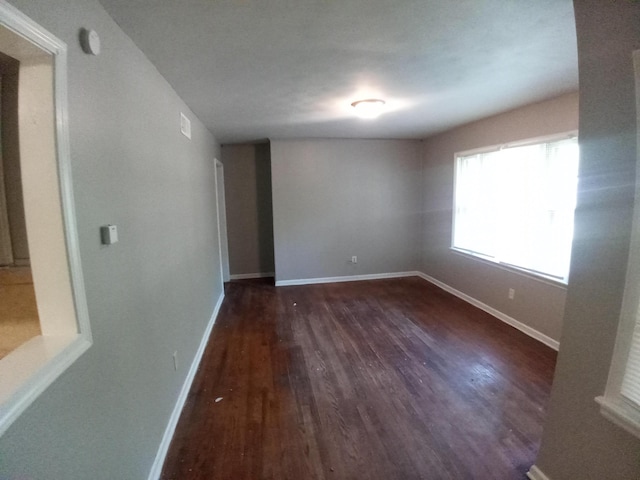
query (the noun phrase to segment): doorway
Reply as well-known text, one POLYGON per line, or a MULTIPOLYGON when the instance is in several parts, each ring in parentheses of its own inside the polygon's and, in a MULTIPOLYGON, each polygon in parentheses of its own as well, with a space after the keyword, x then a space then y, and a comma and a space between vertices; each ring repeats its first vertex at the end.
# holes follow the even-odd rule
POLYGON ((18 100, 19 62, 10 56, 0 53, 0 358, 4 357, 31 338, 41 335, 41 331, 31 270, 25 216, 19 148, 18 131, 18 100))
POLYGON ((256 143, 252 144, 228 144, 222 146, 222 161, 224 165, 227 221, 230 274, 231 280, 239 280, 274 276, 274 252, 271 165, 271 156, 270 143, 256 143))

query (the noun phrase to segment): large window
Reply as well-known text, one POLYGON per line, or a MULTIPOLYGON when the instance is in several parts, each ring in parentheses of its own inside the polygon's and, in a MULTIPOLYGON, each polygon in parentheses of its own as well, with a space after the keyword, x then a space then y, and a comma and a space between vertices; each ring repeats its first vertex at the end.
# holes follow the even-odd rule
POLYGON ((562 138, 467 152, 456 154, 455 177, 453 248, 460 251, 521 269, 566 283, 568 279, 570 255, 573 232, 573 219, 576 199, 578 166, 578 143, 575 135, 566 135, 562 138))

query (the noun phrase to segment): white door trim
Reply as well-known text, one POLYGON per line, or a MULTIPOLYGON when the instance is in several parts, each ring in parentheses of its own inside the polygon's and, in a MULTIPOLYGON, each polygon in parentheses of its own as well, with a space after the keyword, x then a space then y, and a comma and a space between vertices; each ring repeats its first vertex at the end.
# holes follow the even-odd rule
POLYGON ((227 232, 226 215, 226 208, 224 182, 224 165, 217 159, 215 159, 216 169, 216 190, 217 204, 218 224, 221 255, 222 277, 224 282, 230 281, 230 275, 227 232))

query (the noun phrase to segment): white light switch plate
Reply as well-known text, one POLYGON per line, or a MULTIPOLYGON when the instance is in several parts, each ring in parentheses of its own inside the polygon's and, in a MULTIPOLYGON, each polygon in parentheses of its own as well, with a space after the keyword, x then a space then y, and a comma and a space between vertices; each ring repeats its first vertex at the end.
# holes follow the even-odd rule
POLYGON ((118 234, 116 225, 105 225, 100 228, 101 232, 101 239, 103 245, 110 245, 118 242, 118 234))

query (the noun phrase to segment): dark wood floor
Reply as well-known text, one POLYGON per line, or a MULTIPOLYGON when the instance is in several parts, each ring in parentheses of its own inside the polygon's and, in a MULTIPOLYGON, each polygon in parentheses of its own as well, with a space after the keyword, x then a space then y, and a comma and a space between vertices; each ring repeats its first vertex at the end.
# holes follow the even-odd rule
POLYGON ((538 450, 556 357, 551 349, 419 278, 401 279, 277 288, 264 281, 231 282, 226 288, 226 297, 178 425, 162 474, 163 479, 251 480, 266 479, 406 480, 411 479, 523 479, 538 450))

